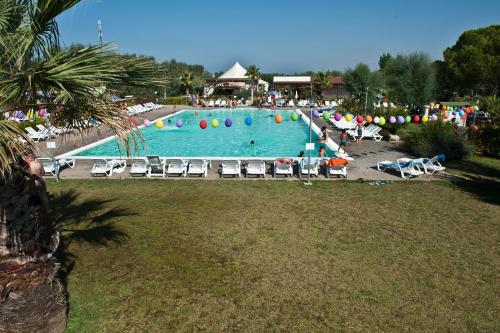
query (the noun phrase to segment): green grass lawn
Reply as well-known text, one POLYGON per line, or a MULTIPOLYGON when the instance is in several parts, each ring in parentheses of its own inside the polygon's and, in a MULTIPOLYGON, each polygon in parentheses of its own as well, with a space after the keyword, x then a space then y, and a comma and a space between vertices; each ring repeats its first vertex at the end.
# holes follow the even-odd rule
POLYGON ((59 183, 49 182, 48 186, 60 208, 53 214, 68 222, 65 233, 67 242, 65 266, 75 260, 66 278, 69 295, 69 315, 68 332, 162 332, 173 331, 322 332, 327 331, 344 332, 491 332, 500 330, 499 309, 499 264, 500 206, 487 198, 445 181, 427 182, 403 181, 380 186, 357 182, 316 182, 310 188, 297 181, 156 181, 66 180, 59 183))

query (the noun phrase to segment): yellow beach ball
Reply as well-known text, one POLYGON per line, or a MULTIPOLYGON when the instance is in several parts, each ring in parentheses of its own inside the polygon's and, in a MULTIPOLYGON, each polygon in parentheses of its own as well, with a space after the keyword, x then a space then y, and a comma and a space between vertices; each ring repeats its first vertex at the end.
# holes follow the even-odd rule
POLYGON ((162 127, 163 129, 164 124, 162 120, 158 120, 155 124, 157 128, 161 129, 162 127))
POLYGON ((211 126, 214 128, 217 128, 219 125, 219 121, 217 119, 213 119, 211 122, 211 126))

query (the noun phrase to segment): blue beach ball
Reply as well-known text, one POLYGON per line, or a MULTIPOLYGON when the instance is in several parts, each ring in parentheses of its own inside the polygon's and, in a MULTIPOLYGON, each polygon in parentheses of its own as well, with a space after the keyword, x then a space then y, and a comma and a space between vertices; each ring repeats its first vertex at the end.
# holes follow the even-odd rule
POLYGON ((248 115, 245 119, 245 124, 249 126, 252 125, 253 121, 251 117, 249 116, 248 115))
POLYGON ((228 119, 225 120, 225 126, 227 127, 231 127, 232 125, 232 120, 228 118, 228 119))

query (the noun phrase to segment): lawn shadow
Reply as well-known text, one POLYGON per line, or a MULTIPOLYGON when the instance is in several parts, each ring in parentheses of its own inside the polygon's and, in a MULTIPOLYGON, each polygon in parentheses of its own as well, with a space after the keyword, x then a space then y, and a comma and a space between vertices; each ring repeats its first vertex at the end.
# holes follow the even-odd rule
POLYGON ((461 161, 445 163, 448 168, 452 168, 464 174, 468 177, 470 176, 475 177, 480 176, 492 178, 497 178, 495 179, 500 180, 500 170, 474 161, 466 160, 461 161))
POLYGON ((500 205, 500 181, 478 177, 477 176, 467 175, 467 177, 454 177, 453 183, 461 190, 465 192, 473 195, 479 199, 485 202, 497 205, 500 205))
POLYGON ((69 249, 70 243, 75 242, 86 243, 91 245, 108 246, 119 246, 129 239, 128 234, 113 223, 114 219, 118 217, 137 215, 135 213, 126 208, 114 207, 111 204, 115 199, 108 199, 92 198, 80 199, 80 193, 74 190, 67 190, 50 196, 50 205, 52 209, 51 216, 51 228, 60 232, 61 236, 60 243, 55 255, 61 266, 58 275, 66 292, 65 294, 68 299, 67 286, 67 278, 74 266, 76 257, 69 249))

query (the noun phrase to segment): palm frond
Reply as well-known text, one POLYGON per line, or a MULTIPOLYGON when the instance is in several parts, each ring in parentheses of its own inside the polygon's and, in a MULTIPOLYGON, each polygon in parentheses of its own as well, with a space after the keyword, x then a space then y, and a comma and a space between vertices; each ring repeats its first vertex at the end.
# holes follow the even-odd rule
POLYGON ((0 175, 4 176, 12 170, 13 163, 17 157, 29 154, 33 149, 32 141, 27 137, 23 130, 19 127, 17 123, 9 120, 0 120, 0 175))

